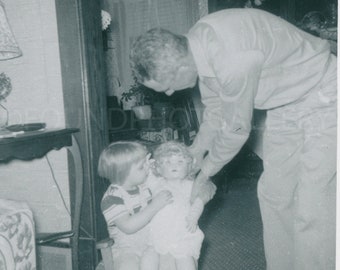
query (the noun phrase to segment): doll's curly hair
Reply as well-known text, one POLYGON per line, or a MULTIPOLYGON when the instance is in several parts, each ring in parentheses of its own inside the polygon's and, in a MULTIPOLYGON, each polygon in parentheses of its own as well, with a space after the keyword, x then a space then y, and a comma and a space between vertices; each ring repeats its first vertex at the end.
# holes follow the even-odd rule
MULTIPOLYGON (((194 159, 190 152, 188 150, 187 146, 186 146, 182 143, 175 141, 170 141, 163 143, 156 148, 153 153, 153 158, 155 161, 154 172, 156 175, 160 175, 157 172, 156 168, 163 158, 172 157, 170 156, 176 155, 183 156, 188 162, 191 166, 193 168, 194 159)), ((192 176, 192 172, 189 172, 189 175, 192 176)))

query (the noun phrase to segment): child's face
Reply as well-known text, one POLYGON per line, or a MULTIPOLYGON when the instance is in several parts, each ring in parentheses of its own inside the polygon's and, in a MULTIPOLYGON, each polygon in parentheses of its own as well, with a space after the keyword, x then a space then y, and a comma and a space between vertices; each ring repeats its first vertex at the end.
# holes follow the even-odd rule
POLYGON ((149 172, 150 164, 150 155, 149 153, 146 157, 131 166, 129 174, 127 176, 123 185, 126 189, 133 189, 138 185, 143 184, 146 180, 149 172))
POLYGON ((175 155, 171 156, 162 158, 161 159, 158 163, 158 171, 165 179, 170 180, 174 180, 183 179, 188 176, 189 171, 191 168, 191 163, 184 156, 180 155, 175 155))

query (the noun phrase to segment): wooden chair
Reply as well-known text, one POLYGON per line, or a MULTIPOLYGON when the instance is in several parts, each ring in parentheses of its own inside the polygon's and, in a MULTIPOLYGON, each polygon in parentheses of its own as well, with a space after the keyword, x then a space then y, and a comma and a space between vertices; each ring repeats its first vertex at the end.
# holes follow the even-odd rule
POLYGON ((114 242, 112 239, 108 238, 106 239, 105 239, 96 243, 96 249, 101 251, 100 252, 102 257, 102 261, 97 265, 96 270, 113 270, 113 259, 112 255, 111 248, 114 242))

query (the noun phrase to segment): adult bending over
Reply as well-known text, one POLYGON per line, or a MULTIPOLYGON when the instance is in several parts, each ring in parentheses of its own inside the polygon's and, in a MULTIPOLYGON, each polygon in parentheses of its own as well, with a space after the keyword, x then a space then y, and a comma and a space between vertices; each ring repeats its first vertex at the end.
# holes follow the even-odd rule
POLYGON ((200 92, 205 109, 202 124, 190 151, 196 158, 201 170, 196 179, 191 198, 204 194, 202 186, 208 187, 208 178, 216 173, 235 156, 250 135, 253 108, 267 110, 267 115, 264 139, 263 159, 264 171, 258 183, 258 194, 264 229, 264 241, 267 269, 274 270, 335 269, 336 141, 337 98, 336 79, 336 57, 331 54, 328 42, 302 31, 279 17, 263 11, 254 9, 228 9, 211 14, 203 18, 194 25, 187 35, 177 35, 162 29, 152 29, 138 38, 131 51, 131 64, 133 72, 139 82, 157 91, 170 95, 175 91, 195 86, 198 77, 200 92))

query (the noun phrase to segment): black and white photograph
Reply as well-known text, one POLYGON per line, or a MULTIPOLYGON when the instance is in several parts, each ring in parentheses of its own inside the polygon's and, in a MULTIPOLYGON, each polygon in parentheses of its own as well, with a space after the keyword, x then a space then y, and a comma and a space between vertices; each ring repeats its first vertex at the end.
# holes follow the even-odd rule
POLYGON ((337 48, 338 0, 0 0, 0 270, 336 270, 339 266, 337 243, 339 206, 337 202, 338 132, 337 48))

